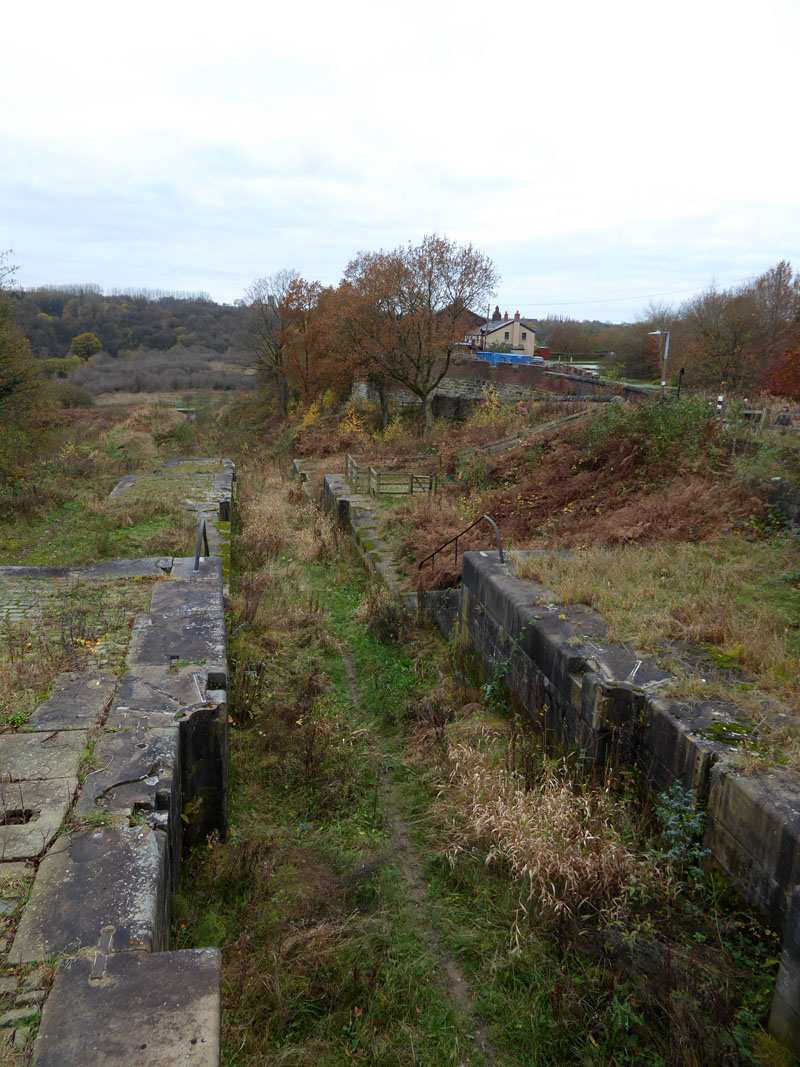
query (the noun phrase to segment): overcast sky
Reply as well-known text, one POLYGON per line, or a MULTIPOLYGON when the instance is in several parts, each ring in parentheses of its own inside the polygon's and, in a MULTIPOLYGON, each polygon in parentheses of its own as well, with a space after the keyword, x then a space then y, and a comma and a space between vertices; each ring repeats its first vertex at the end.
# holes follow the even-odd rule
POLYGON ((356 0, 269 3, 144 0, 128 5, 40 2, 5 6, 0 74, 0 249, 12 248, 20 285, 93 282, 105 288, 140 287, 208 292, 215 300, 233 302, 255 278, 285 267, 334 284, 357 251, 395 247, 436 231, 490 254, 503 279, 496 295, 502 310, 620 321, 634 319, 650 299, 675 305, 712 282, 732 286, 787 258, 800 270, 800 139, 798 131, 800 0, 679 0, 657 5, 644 0, 478 1, 474 0, 406 0, 401 6, 356 0))

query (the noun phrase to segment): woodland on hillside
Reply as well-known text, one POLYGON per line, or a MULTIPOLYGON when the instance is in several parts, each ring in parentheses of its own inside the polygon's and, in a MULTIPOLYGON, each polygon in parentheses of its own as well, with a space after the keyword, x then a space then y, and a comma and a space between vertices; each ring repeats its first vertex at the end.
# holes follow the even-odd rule
MULTIPOLYGON (((120 390, 146 392, 169 388, 242 388, 241 367, 253 367, 285 412, 293 400, 306 407, 328 392, 344 400, 356 379, 368 379, 380 394, 388 422, 388 390, 399 385, 413 393, 429 414, 429 400, 485 301, 500 280, 493 262, 476 248, 434 235, 387 252, 361 252, 347 266, 338 285, 329 287, 287 268, 255 280, 236 305, 219 305, 203 293, 167 293, 157 290, 103 291, 92 285, 15 289, 7 254, 0 258, 10 317, 26 339, 39 371, 49 378, 65 379, 92 395, 120 390)), ((674 385, 682 368, 684 387, 742 394, 766 391, 778 396, 800 397, 800 277, 788 262, 782 261, 759 276, 727 290, 714 284, 678 307, 650 303, 636 322, 618 324, 550 316, 536 320, 536 345, 549 348, 552 357, 601 359, 605 376, 657 381, 661 376, 665 332, 671 334, 667 382, 674 385)), ((71 402, 67 389, 58 402, 71 402)))
POLYGON ((95 285, 65 286, 14 290, 13 295, 16 321, 26 336, 36 359, 64 359, 70 356, 88 357, 101 350, 114 357, 126 350, 146 349, 161 350, 199 346, 219 354, 237 346, 239 326, 243 312, 243 308, 215 303, 207 294, 169 293, 153 290, 138 290, 104 293, 95 285), (86 350, 87 335, 95 339, 86 350))

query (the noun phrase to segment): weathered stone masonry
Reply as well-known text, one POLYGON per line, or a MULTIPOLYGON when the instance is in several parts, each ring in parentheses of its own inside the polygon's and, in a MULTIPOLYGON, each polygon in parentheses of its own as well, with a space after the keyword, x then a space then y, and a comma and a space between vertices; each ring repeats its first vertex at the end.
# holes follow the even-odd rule
MULTIPOLYGON (((771 1032, 800 1056, 800 776, 777 766, 745 777, 731 766, 731 746, 719 740, 729 723, 733 735, 743 714, 734 705, 715 700, 679 701, 661 695, 671 678, 650 656, 641 656, 627 646, 606 640, 607 627, 598 613, 582 605, 559 605, 556 594, 537 583, 516 578, 514 561, 502 565, 494 552, 467 552, 464 557, 461 588, 426 594, 426 608, 446 635, 455 632, 490 677, 501 663, 511 692, 557 747, 582 750, 588 765, 614 758, 639 767, 659 793, 677 779, 693 791, 707 813, 705 846, 743 896, 759 908, 772 927, 783 932, 783 948, 770 1019, 771 1032)), ((375 519, 338 476, 325 475, 322 504, 351 529, 367 568, 396 577, 384 546, 365 539, 375 526, 375 519)))
POLYGON ((726 723, 734 734, 742 711, 721 701, 680 701, 658 695, 671 678, 651 659, 623 645, 606 641, 606 627, 600 615, 587 607, 558 605, 556 595, 537 583, 516 578, 513 563, 501 565, 495 553, 466 553, 460 590, 428 595, 428 605, 446 633, 458 629, 459 639, 470 646, 488 673, 505 664, 508 687, 555 744, 568 749, 579 748, 590 763, 614 757, 638 766, 658 792, 666 789, 676 778, 692 789, 707 813, 705 844, 715 861, 747 899, 757 906, 775 929, 783 932, 783 950, 770 1021, 770 1030, 797 1054, 800 1048, 800 776, 777 766, 744 777, 731 764, 731 745, 712 739, 725 734, 726 723))
MULTIPOLYGON (((6 959, 8 977, 0 979, 0 993, 44 1005, 32 1061, 35 1067, 120 1067, 134 1063, 147 1067, 218 1067, 220 1053, 221 961, 216 948, 169 952, 172 893, 178 882, 182 845, 226 829, 229 748, 222 560, 217 556, 203 559, 195 572, 193 558, 166 558, 93 565, 87 568, 0 568, 0 575, 58 580, 125 577, 155 578, 149 613, 136 617, 122 679, 101 670, 65 674, 57 678, 48 699, 37 708, 22 733, 0 735, 0 789, 4 811, 24 810, 27 821, 0 825, 0 887, 24 887, 36 873, 6 959), (78 787, 79 763, 90 739, 94 746, 93 768, 78 787), (41 965, 58 960, 53 987, 44 1001, 41 965), (31 994, 16 986, 18 974, 38 975, 31 994), (69 813, 73 830, 62 829, 69 813)), ((229 520, 233 474, 230 464, 222 481, 216 476, 210 495, 218 498, 218 514, 229 520)))

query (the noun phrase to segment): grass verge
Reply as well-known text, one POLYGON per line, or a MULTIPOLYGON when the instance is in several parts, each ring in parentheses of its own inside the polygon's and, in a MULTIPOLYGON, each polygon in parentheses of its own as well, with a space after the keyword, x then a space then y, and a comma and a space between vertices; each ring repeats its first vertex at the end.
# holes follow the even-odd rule
MULTIPOLYGON (((738 702, 767 731, 778 721, 797 729, 800 703, 800 549, 796 539, 775 531, 759 541, 734 534, 712 543, 591 548, 570 554, 538 554, 518 557, 517 575, 543 583, 565 603, 585 603, 597 609, 609 628, 609 639, 627 641, 640 650, 664 656, 688 646, 695 648, 697 669, 687 674, 677 656, 667 664, 679 677, 676 692, 681 695, 721 697, 738 702)), ((775 740, 792 763, 800 758, 790 732, 775 740)))

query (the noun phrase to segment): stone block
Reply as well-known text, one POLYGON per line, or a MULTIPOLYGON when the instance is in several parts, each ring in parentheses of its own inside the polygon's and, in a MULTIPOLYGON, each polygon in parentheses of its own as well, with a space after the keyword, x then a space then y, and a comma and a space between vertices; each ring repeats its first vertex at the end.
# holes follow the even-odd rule
POLYGON ((174 729, 155 729, 139 732, 125 731, 105 734, 95 747, 95 756, 101 768, 87 776, 75 809, 77 817, 85 818, 97 813, 126 817, 139 816, 145 819, 157 812, 166 816, 156 822, 166 830, 169 841, 169 866, 172 879, 176 883, 179 871, 181 836, 180 757, 178 731, 174 729))
POLYGON ((143 475, 137 473, 125 475, 116 485, 109 495, 111 499, 118 499, 124 494, 126 490, 137 483, 143 475))
POLYGON ((788 912, 784 931, 782 953, 771 1010, 769 1022, 769 1031, 798 1057, 800 1057, 800 887, 795 890, 788 912))
POLYGON ((136 1064, 148 1067, 220 1067, 221 962, 216 949, 199 949, 155 954, 127 953, 106 957, 100 978, 91 977, 100 971, 90 960, 80 959, 59 968, 43 1011, 40 1029, 33 1050, 32 1067, 129 1067, 136 1064))
POLYGON ((800 883, 800 782, 796 774, 781 768, 744 777, 722 762, 712 766, 707 813, 706 844, 714 858, 743 894, 759 907, 776 929, 784 928, 792 892, 800 883))
POLYGON ((78 784, 77 778, 56 778, 45 780, 21 781, 12 783, 0 782, 0 858, 4 861, 18 861, 32 859, 42 854, 57 834, 69 809, 78 784))
POLYGON ((227 650, 224 623, 224 605, 221 584, 217 582, 174 581, 157 585, 153 594, 150 614, 136 619, 127 661, 131 667, 162 665, 186 665, 205 666, 209 685, 213 688, 227 688, 227 650))
POLYGON ((76 835, 61 837, 40 863, 29 902, 24 912, 8 957, 10 965, 33 962, 98 946, 104 930, 112 930, 109 952, 137 949, 156 951, 166 948, 169 934, 169 883, 165 834, 144 825, 132 827, 102 827, 76 835))
POLYGON ((199 581, 222 582, 222 562, 218 555, 204 556, 200 562, 198 571, 194 571, 194 556, 177 558, 173 560, 171 576, 176 579, 195 582, 199 581))
POLYGON ((116 686, 116 678, 109 672, 88 670, 79 672, 66 672, 58 675, 53 684, 50 695, 46 701, 39 705, 29 719, 26 729, 38 732, 60 730, 91 729, 99 722, 111 700, 116 686))
POLYGON ((639 764, 657 792, 664 792, 676 780, 680 780, 685 787, 693 790, 701 804, 706 804, 712 765, 726 755, 725 748, 704 736, 706 729, 717 721, 717 707, 710 702, 688 703, 647 696, 645 723, 639 747, 639 764))
POLYGON ((224 836, 227 830, 229 751, 229 733, 228 712, 224 691, 216 691, 217 702, 210 701, 204 706, 197 708, 180 722, 180 735, 182 768, 181 787, 184 805, 183 830, 187 845, 203 840, 214 829, 224 836))
POLYGON ((10 734, 3 735, 0 751, 0 781, 14 782, 76 777, 80 758, 86 744, 87 731, 71 730, 50 733, 10 734))
POLYGON ((122 679, 117 690, 106 724, 108 729, 139 729, 141 724, 152 727, 176 726, 196 708, 207 703, 207 689, 208 673, 204 666, 191 665, 182 667, 161 665, 157 666, 138 665, 131 668, 122 679))
POLYGON ((96 578, 118 580, 127 578, 146 577, 152 577, 163 578, 170 571, 172 564, 172 557, 146 557, 141 559, 129 560, 106 561, 90 564, 80 568, 72 568, 73 574, 87 580, 96 578))

